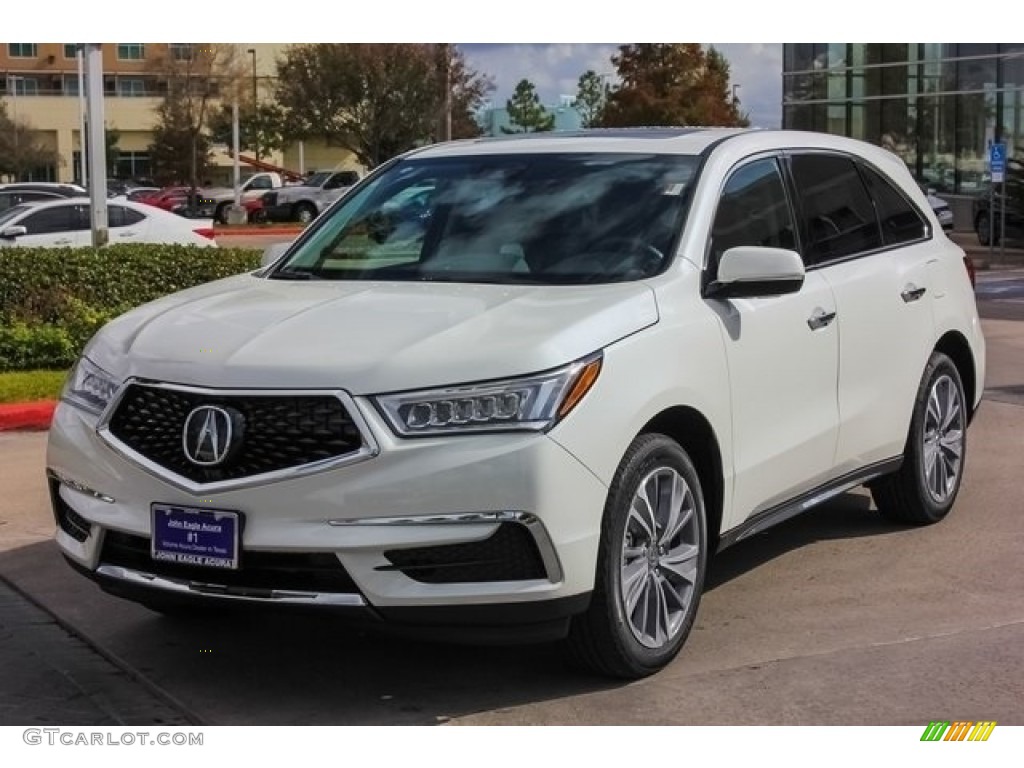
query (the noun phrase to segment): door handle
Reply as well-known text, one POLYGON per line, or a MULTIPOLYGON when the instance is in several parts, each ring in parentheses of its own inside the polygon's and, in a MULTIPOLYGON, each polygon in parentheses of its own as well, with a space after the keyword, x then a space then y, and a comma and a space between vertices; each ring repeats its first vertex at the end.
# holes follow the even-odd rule
POLYGON ((908 303, 919 300, 926 292, 926 287, 919 287, 912 283, 909 283, 900 294, 904 302, 908 303))
POLYGON ((56 245, 70 245, 72 241, 69 239, 61 239, 54 241, 55 246, 56 245))
POLYGON ((811 316, 806 322, 811 330, 816 330, 828 326, 836 318, 837 314, 835 311, 827 311, 818 306, 813 312, 811 316))
POLYGON ((119 232, 119 237, 123 238, 127 238, 136 236, 136 232, 121 232, 120 234, 119 232))

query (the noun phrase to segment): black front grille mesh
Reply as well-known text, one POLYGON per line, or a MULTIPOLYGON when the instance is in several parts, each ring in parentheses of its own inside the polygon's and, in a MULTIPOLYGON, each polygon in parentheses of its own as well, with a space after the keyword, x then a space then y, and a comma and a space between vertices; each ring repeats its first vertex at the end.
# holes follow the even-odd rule
POLYGON ((100 560, 102 564, 115 565, 167 578, 255 591, 288 590, 327 593, 355 594, 360 591, 336 556, 330 552, 309 553, 242 551, 238 570, 214 569, 151 559, 150 540, 144 537, 108 530, 105 534, 100 560))
POLYGON ((433 584, 527 580, 547 578, 547 574, 534 538, 525 526, 515 523, 502 523, 492 535, 483 541, 385 551, 384 555, 394 565, 390 570, 398 570, 413 580, 433 584))
POLYGON ((211 395, 136 384, 131 384, 109 422, 110 433, 128 447, 150 460, 194 482, 205 483, 243 478, 341 456, 358 451, 362 444, 360 433, 344 406, 337 398, 329 395, 211 395), (224 463, 215 467, 194 465, 184 454, 182 438, 185 423, 192 410, 201 405, 229 407, 240 412, 245 422, 241 447, 224 463))

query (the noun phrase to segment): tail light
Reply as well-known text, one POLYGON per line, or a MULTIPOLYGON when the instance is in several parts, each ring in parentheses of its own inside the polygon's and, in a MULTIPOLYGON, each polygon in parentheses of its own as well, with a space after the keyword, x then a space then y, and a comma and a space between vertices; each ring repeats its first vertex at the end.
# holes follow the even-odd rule
POLYGON ((964 255, 964 264, 968 274, 972 287, 976 287, 976 271, 972 260, 970 256, 964 255))
POLYGON ((215 237, 215 231, 212 227, 208 228, 198 228, 193 230, 194 233, 201 236, 213 240, 215 237))

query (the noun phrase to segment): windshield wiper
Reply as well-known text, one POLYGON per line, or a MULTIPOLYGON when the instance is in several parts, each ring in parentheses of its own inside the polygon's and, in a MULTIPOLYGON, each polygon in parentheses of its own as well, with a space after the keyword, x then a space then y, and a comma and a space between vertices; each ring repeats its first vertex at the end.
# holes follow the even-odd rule
POLYGON ((270 275, 269 279, 298 280, 321 280, 325 278, 310 271, 280 270, 270 275))

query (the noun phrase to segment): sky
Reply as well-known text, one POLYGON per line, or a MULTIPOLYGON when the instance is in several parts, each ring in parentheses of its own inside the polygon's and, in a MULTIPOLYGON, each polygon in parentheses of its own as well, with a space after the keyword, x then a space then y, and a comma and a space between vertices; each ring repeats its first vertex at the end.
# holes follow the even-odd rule
MULTIPOLYGON (((534 83, 544 104, 558 104, 562 95, 575 96, 579 76, 588 69, 613 78, 615 70, 609 58, 617 51, 618 44, 459 44, 472 68, 492 76, 496 87, 490 98, 494 106, 503 106, 511 96, 516 83, 525 78, 534 83)), ((752 126, 777 129, 781 124, 781 95, 782 45, 758 43, 715 44, 715 48, 724 54, 731 66, 732 83, 739 85, 736 92, 742 109, 749 114, 752 126)))

